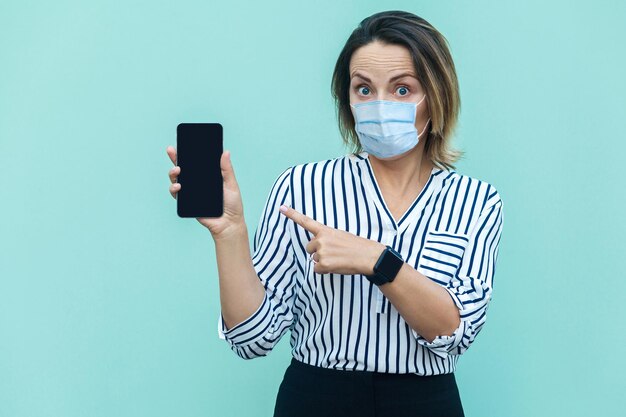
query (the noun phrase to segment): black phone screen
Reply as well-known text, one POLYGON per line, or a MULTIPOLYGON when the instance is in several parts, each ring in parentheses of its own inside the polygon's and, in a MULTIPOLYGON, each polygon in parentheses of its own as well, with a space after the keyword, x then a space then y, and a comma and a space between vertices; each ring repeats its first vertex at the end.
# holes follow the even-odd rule
POLYGON ((177 127, 177 161, 176 165, 180 166, 180 173, 177 180, 181 187, 177 194, 177 214, 181 217, 220 217, 223 213, 223 178, 221 172, 220 160, 223 152, 223 129, 220 123, 180 123, 177 127))

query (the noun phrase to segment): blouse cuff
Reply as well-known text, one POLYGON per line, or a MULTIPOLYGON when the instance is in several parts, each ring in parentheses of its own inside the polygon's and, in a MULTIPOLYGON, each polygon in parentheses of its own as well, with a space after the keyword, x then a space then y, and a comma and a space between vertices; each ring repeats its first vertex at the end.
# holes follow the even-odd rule
POLYGON ((223 316, 220 311, 218 319, 218 334, 219 338, 227 341, 232 346, 243 346, 254 342, 266 334, 272 323, 271 304, 268 296, 266 292, 261 304, 255 312, 249 317, 240 323, 229 329, 226 328, 223 316))
MULTIPOLYGON (((412 328, 411 330, 418 343, 427 348, 437 355, 443 358, 447 358, 451 350, 460 344, 464 336, 467 326, 467 322, 461 320, 459 325, 455 330, 452 335, 439 335, 431 342, 429 342, 412 328)), ((460 311, 462 311, 462 303, 450 287, 443 287, 447 290, 455 304, 460 311)))

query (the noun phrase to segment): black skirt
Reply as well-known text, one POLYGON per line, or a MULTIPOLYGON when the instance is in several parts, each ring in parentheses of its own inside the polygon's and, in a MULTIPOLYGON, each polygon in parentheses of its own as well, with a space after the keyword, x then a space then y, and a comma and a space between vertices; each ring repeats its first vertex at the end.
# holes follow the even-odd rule
POLYGON ((331 417, 336 416, 347 417, 351 416, 368 417, 465 417, 455 377, 453 373, 430 376, 420 376, 412 373, 403 374, 380 373, 365 371, 337 370, 308 365, 293 358, 286 370, 276 398, 274 417, 331 417))

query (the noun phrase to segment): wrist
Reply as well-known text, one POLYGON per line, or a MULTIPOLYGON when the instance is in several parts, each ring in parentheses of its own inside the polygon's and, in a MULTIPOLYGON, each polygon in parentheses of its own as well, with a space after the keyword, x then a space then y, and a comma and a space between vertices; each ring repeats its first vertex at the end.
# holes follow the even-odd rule
POLYGON ((376 241, 372 241, 373 243, 370 248, 365 259, 364 269, 363 275, 370 275, 374 274, 374 267, 380 257, 385 250, 386 249, 386 245, 376 241))
POLYGON ((243 222, 232 223, 232 224, 228 226, 218 233, 212 233, 212 237, 216 243, 243 239, 247 239, 247 225, 243 222))
POLYGON ((373 268, 373 274, 367 274, 366 277, 370 282, 378 286, 381 286, 393 282, 400 270, 404 264, 403 256, 391 246, 385 244, 385 248, 379 257, 373 268))

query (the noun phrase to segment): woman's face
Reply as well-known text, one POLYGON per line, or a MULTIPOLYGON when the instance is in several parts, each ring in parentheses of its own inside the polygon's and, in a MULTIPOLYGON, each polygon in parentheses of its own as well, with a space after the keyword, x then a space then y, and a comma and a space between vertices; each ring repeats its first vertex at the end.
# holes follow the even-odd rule
MULTIPOLYGON (((385 44, 379 41, 374 41, 357 49, 352 55, 350 63, 350 103, 354 104, 376 100, 386 100, 418 103, 425 96, 421 85, 416 77, 412 58, 408 49, 400 45, 385 44)), ((417 107, 415 126, 418 132, 422 132, 429 116, 428 103, 428 96, 417 107)))

